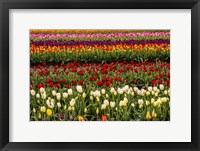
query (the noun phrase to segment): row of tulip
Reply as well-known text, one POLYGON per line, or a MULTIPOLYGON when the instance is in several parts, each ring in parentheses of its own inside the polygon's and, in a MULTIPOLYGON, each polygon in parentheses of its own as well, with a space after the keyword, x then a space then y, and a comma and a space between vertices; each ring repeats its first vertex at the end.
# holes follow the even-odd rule
POLYGON ((151 62, 135 63, 133 61, 129 63, 125 62, 113 62, 109 64, 105 63, 106 64, 83 63, 79 63, 75 62, 73 63, 50 66, 45 64, 35 66, 31 66, 30 70, 30 74, 31 88, 34 89, 42 87, 46 87, 63 88, 63 87, 70 88, 74 87, 77 85, 81 85, 85 88, 91 89, 95 89, 98 87, 102 88, 116 87, 121 87, 127 84, 132 87, 135 86, 140 87, 152 85, 152 86, 156 86, 160 84, 164 84, 165 86, 169 87, 170 81, 170 67, 169 63, 156 62, 156 63, 151 62))
POLYGON ((110 29, 112 30, 106 29, 105 30, 103 29, 76 29, 72 30, 74 29, 56 29, 58 30, 54 29, 51 29, 47 30, 49 29, 44 30, 40 29, 36 30, 38 29, 31 29, 30 32, 32 34, 42 34, 40 33, 47 34, 66 34, 66 33, 70 34, 74 34, 74 33, 78 34, 82 33, 84 34, 89 33, 87 34, 94 33, 98 33, 96 34, 103 33, 129 33, 138 32, 136 33, 142 32, 140 33, 147 32, 169 32, 169 30, 140 30, 124 29, 110 29))
POLYGON ((143 32, 138 33, 134 32, 135 33, 117 33, 105 34, 101 33, 97 34, 30 34, 30 40, 33 41, 38 41, 43 40, 41 41, 54 40, 71 41, 71 40, 78 41, 82 41, 93 40, 91 41, 100 40, 110 40, 114 41, 121 40, 121 41, 128 40, 147 40, 164 39, 169 39, 170 37, 170 33, 168 32, 143 32))
POLYGON ((31 98, 31 108, 30 112, 31 120, 38 121, 38 120, 47 121, 107 121, 147 121, 145 120, 161 121, 170 120, 170 89, 166 89, 162 84, 157 87, 150 87, 139 89, 136 87, 130 87, 126 84, 124 87, 120 87, 116 88, 112 87, 108 90, 102 89, 95 89, 88 92, 87 89, 83 89, 79 84, 75 89, 58 89, 45 88, 35 89, 30 90, 31 98))
POLYGON ((130 61, 142 62, 147 61, 155 61, 159 60, 164 61, 169 61, 170 57, 170 45, 168 44, 155 44, 133 45, 126 45, 119 44, 121 45, 117 45, 105 46, 107 45, 101 46, 103 45, 88 46, 82 45, 70 47, 71 46, 52 46, 46 47, 48 46, 39 46, 31 45, 30 52, 30 60, 31 64, 44 63, 42 62, 51 63, 62 63, 75 62, 73 61, 80 62, 97 62, 101 63, 104 62, 121 61, 125 60, 130 61))

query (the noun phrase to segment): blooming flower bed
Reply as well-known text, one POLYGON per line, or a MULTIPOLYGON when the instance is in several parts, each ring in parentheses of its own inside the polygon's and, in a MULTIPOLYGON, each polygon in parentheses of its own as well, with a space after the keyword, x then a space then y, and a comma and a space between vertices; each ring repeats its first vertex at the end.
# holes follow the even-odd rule
POLYGON ((31 40, 30 45, 30 109, 31 107, 30 116, 31 120, 70 121, 127 121, 154 120, 163 121, 170 120, 170 52, 170 36, 169 31, 150 31, 116 30, 92 30, 76 32, 65 30, 56 31, 32 30, 30 36, 31 40))

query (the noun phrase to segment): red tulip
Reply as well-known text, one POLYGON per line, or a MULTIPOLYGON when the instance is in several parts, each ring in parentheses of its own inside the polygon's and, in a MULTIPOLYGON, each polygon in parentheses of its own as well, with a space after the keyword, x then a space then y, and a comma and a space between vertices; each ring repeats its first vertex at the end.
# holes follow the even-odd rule
POLYGON ((79 84, 82 85, 83 85, 84 81, 83 83, 83 80, 79 80, 79 84))
POLYGON ((103 82, 102 81, 98 81, 97 84, 98 86, 102 86, 103 84, 103 82))
POLYGON ((107 117, 103 115, 102 114, 102 119, 101 117, 102 121, 107 121, 107 117))
POLYGON ((70 87, 70 85, 66 84, 66 88, 69 89, 70 87))

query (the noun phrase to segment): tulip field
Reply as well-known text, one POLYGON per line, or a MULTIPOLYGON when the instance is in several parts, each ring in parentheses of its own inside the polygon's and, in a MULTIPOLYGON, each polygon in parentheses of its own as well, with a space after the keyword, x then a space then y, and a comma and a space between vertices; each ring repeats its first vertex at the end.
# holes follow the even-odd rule
POLYGON ((30 30, 30 120, 33 121, 170 121, 170 30, 30 30))

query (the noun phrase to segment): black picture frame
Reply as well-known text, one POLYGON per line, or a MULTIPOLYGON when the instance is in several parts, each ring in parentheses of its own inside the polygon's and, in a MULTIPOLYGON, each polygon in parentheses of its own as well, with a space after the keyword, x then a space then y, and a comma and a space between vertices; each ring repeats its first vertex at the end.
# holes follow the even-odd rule
POLYGON ((83 150, 140 150, 144 151, 159 150, 171 151, 175 150, 180 151, 185 150, 199 151, 200 149, 200 93, 198 93, 200 86, 200 25, 200 4, 199 0, 97 0, 95 1, 89 0, 29 0, 0 0, 0 71, 0 147, 2 151, 29 150, 76 150, 74 151, 83 150), (192 56, 191 69, 192 69, 191 74, 191 92, 192 96, 191 98, 192 104, 191 113, 192 117, 191 126, 192 130, 191 131, 191 142, 165 142, 161 143, 155 142, 126 143, 98 142, 90 143, 92 142, 85 143, 77 142, 69 143, 71 142, 61 143, 40 143, 36 142, 32 143, 26 142, 9 142, 9 73, 9 9, 86 9, 91 9, 191 9, 191 45, 192 56))

